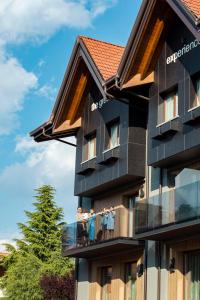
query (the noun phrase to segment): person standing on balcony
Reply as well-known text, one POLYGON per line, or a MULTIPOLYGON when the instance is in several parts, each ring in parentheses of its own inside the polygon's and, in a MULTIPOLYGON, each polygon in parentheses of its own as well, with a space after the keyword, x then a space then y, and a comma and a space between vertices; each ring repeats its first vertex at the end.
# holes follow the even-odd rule
POLYGON ((77 246, 78 246, 82 245, 83 241, 83 230, 84 232, 83 223, 83 216, 82 209, 83 208, 79 207, 77 209, 76 219, 77 223, 77 246))
POLYGON ((103 236, 103 240, 107 239, 107 233, 108 217, 108 211, 105 207, 103 210, 103 213, 101 215, 101 223, 103 236))
POLYGON ((93 209, 91 209, 90 212, 90 214, 88 222, 88 229, 89 243, 93 243, 95 240, 95 231, 96 219, 96 215, 93 209))
POLYGON ((114 237, 115 221, 116 211, 115 213, 114 207, 110 207, 110 209, 108 213, 107 228, 107 229, 109 233, 109 239, 115 238, 114 237))
POLYGON ((83 221, 82 219, 83 229, 83 245, 86 246, 87 246, 88 242, 88 227, 89 213, 87 209, 84 209, 83 212, 82 217, 83 221))

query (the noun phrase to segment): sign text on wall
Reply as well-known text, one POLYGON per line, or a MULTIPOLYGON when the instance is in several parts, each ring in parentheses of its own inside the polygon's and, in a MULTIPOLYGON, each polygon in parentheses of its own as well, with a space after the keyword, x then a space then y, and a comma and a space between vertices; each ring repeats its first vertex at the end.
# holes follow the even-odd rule
POLYGON ((182 49, 180 49, 176 52, 171 55, 172 56, 167 57, 166 62, 168 64, 172 63, 177 61, 177 59, 189 52, 193 49, 199 46, 200 44, 200 40, 199 42, 196 38, 195 40, 191 42, 188 44, 184 45, 182 49))

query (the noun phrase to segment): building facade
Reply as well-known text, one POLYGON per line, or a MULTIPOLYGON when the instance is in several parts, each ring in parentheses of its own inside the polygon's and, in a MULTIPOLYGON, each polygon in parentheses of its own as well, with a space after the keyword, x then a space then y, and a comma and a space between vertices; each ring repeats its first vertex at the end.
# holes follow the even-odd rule
POLYGON ((56 139, 62 141, 63 137, 76 136, 75 194, 79 200, 76 222, 63 229, 63 244, 62 255, 76 258, 77 291, 76 298, 80 300, 144 300, 200 300, 200 241, 199 237, 200 219, 200 163, 199 159, 200 143, 200 59, 200 35, 199 30, 200 2, 185 0, 151 0, 143 2, 126 48, 84 37, 78 37, 53 111, 49 120, 30 134, 38 142, 56 139))

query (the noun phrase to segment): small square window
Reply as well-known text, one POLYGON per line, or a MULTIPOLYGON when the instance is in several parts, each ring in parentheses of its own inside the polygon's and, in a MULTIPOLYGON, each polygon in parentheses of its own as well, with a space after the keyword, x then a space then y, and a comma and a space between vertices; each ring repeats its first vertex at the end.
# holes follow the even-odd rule
POLYGON ((193 85, 194 87, 193 86, 194 93, 190 100, 190 109, 200 106, 200 77, 199 77, 193 81, 193 85))
POLYGON ((83 161, 86 161, 94 158, 95 156, 96 158, 96 134, 91 134, 93 135, 90 135, 86 137, 85 138, 85 143, 83 147, 83 161))
POLYGON ((158 123, 160 124, 171 120, 177 116, 178 114, 178 98, 177 91, 173 91, 169 93, 164 95, 165 96, 161 97, 161 100, 159 104, 158 119, 158 123))
POLYGON ((107 140, 107 149, 111 149, 118 146, 119 144, 119 121, 115 121, 110 123, 106 126, 108 135, 107 140))

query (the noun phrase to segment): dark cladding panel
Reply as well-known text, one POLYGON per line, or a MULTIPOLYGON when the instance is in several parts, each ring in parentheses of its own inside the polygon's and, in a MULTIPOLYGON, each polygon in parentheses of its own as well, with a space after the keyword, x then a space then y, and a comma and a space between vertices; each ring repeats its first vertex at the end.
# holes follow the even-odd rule
POLYGON ((168 162, 171 164, 184 162, 185 158, 190 159, 190 157, 183 155, 184 151, 197 147, 200 143, 200 113, 195 108, 193 112, 187 110, 191 108, 191 103, 195 96, 195 92, 194 88, 195 80, 200 72, 200 46, 195 38, 183 23, 177 18, 175 24, 173 24, 172 29, 169 33, 163 47, 162 52, 159 58, 155 69, 156 81, 150 89, 149 115, 148 122, 148 164, 155 166, 167 166, 168 162), (163 124, 159 120, 158 99, 171 92, 171 90, 178 90, 178 115, 176 120, 178 125, 174 128, 176 124, 170 121, 163 124))
MULTIPOLYGON (((161 54, 159 62, 156 69, 156 72, 155 72, 157 76, 156 77, 157 82, 159 83, 158 87, 161 91, 166 89, 166 64, 163 62, 165 62, 166 52, 166 45, 164 45, 163 50, 161 54)), ((158 91, 157 92, 158 94, 158 91)))
POLYGON ((144 161, 145 154, 145 149, 144 145, 140 144, 130 144, 129 142, 128 149, 128 158, 129 156, 128 165, 128 170, 130 174, 134 173, 134 172, 142 177, 145 177, 145 169, 141 167, 143 165, 144 161))
POLYGON ((94 195, 99 192, 104 192, 109 188, 116 188, 121 184, 133 182, 143 178, 144 177, 145 163, 145 154, 147 111, 147 102, 145 106, 142 102, 141 107, 137 106, 130 109, 130 106, 116 99, 101 102, 99 108, 92 109, 94 101, 90 99, 84 104, 83 115, 83 129, 80 129, 77 136, 77 149, 76 166, 75 189, 75 195, 83 196, 89 196, 94 195), (92 132, 96 132, 96 156, 93 162, 88 162, 82 163, 82 152, 85 136, 92 132), (119 124, 119 145, 113 149, 107 149, 107 137, 109 133, 109 125, 115 123, 119 124))

